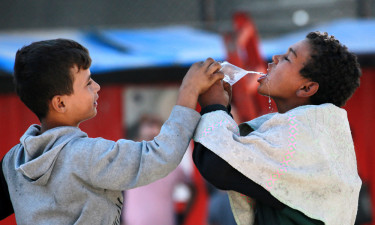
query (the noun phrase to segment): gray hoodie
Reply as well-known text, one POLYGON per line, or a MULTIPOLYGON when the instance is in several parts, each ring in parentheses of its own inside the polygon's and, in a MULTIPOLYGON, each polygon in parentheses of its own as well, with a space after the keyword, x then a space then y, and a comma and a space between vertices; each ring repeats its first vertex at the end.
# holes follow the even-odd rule
POLYGON ((180 162, 187 148, 200 117, 196 111, 182 106, 175 106, 169 118, 163 126, 159 135, 152 141, 135 142, 122 139, 116 142, 99 138, 90 138, 77 127, 57 127, 40 134, 40 126, 32 125, 21 138, 21 143, 12 148, 5 157, 3 163, 3 170, 16 216, 17 224, 49 225, 54 224, 103 224, 107 225, 118 224, 123 201, 121 191, 148 184, 165 176, 175 169, 180 162))

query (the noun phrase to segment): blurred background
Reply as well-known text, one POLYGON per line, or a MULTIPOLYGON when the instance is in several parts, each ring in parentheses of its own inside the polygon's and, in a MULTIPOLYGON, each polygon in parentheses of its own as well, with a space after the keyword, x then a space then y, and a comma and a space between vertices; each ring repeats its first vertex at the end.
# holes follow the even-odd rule
POLYGON ((157 1, 147 0, 130 1, 122 0, 76 0, 54 1, 45 0, 33 1, 28 0, 22 1, 2 0, 0 11, 2 18, 0 22, 0 29, 5 30, 64 28, 84 28, 101 27, 137 28, 144 27, 156 27, 174 25, 186 25, 216 31, 231 27, 233 13, 239 10, 249 12, 256 23, 261 38, 275 37, 300 28, 343 18, 369 18, 374 17, 375 4, 373 0, 319 0, 309 1, 287 0, 234 0, 230 1, 222 0, 178 0, 180 1, 162 0, 157 1))
MULTIPOLYGON (((92 137, 101 137, 116 140, 123 137, 136 140, 140 122, 143 115, 152 115, 164 122, 176 101, 179 85, 191 63, 211 57, 217 60, 227 60, 240 67, 265 72, 267 62, 271 60, 272 55, 284 53, 290 45, 302 39, 310 31, 325 31, 335 36, 351 50, 357 54, 362 68, 361 86, 344 107, 347 111, 353 135, 358 164, 358 170, 363 182, 358 213, 357 224, 375 224, 372 220, 375 208, 375 180, 375 153, 373 145, 375 104, 371 98, 375 93, 375 0, 317 0, 311 1, 289 0, 157 0, 67 0, 63 1, 49 0, 0 0, 0 153, 1 159, 10 148, 18 143, 20 137, 31 123, 38 123, 37 119, 18 99, 13 90, 12 74, 15 52, 24 45, 40 40, 55 38, 68 38, 76 40, 88 48, 93 60, 91 70, 93 77, 101 86, 98 114, 95 118, 82 124, 81 128, 92 137)), ((190 149, 182 166, 186 178, 171 191, 175 224, 194 225, 233 224, 226 196, 206 183, 192 164, 190 149)), ((272 102, 270 110, 268 99, 256 93, 257 82, 254 77, 247 76, 233 86, 233 113, 238 124, 277 109, 272 102)), ((16 224, 12 215, 0 224, 16 224)))

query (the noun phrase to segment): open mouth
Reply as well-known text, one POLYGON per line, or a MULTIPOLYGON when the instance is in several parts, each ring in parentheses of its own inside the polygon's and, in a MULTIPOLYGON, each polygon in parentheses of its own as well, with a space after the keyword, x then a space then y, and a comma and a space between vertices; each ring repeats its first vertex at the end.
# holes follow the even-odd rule
MULTIPOLYGON (((263 75, 257 79, 258 82, 268 77, 268 73, 264 75, 263 75)), ((268 72, 268 71, 267 71, 268 72)))
POLYGON ((265 75, 263 75, 256 80, 259 82, 264 79, 268 77, 270 72, 270 68, 268 65, 267 72, 265 75))
POLYGON ((94 101, 94 106, 97 106, 98 105, 98 101, 97 103, 99 97, 97 97, 94 101))

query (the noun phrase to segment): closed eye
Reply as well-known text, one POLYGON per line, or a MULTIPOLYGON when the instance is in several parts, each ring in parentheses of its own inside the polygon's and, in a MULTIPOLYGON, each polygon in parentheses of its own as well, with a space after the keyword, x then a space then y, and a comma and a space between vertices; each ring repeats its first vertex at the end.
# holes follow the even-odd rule
POLYGON ((290 62, 289 58, 286 56, 283 57, 283 58, 288 61, 290 62))

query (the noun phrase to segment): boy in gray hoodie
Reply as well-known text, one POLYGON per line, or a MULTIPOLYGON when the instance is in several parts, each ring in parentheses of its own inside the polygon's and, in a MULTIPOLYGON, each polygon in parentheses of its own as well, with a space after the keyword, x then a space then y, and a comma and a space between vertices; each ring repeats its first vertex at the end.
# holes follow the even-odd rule
POLYGON ((91 78, 89 69, 91 60, 87 49, 75 41, 63 39, 56 39, 33 43, 20 49, 16 55, 14 71, 16 90, 20 98, 39 118, 41 125, 32 125, 21 138, 21 142, 8 152, 2 162, 2 168, 18 224, 92 224, 119 224, 123 200, 121 191, 145 185, 165 176, 177 167, 183 156, 200 118, 195 109, 199 95, 205 92, 213 83, 223 78, 223 74, 219 72, 220 64, 209 58, 204 62, 193 64, 184 78, 180 88, 177 103, 174 107, 169 118, 162 127, 160 134, 151 141, 134 142, 129 140, 112 141, 99 138, 90 138, 78 128, 80 123, 95 116, 97 111, 100 86, 91 78))

